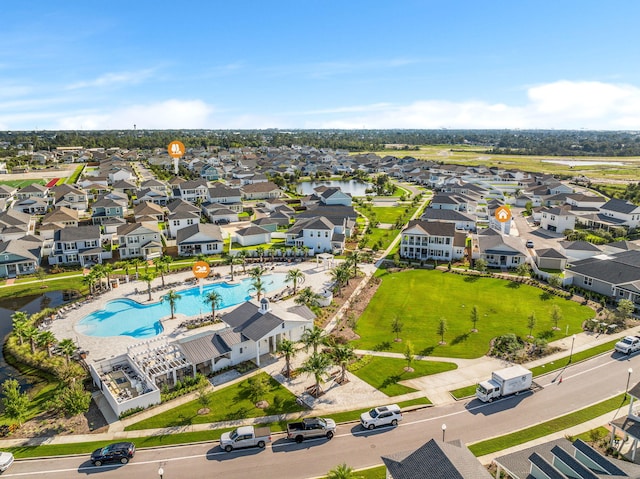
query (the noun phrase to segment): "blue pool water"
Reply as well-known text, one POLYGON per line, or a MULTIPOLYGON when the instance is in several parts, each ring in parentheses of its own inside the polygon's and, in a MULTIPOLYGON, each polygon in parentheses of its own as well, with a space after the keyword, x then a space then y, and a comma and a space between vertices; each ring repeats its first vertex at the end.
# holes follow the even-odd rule
MULTIPOLYGON (((136 338, 146 338, 156 336, 163 331, 160 318, 171 315, 170 307, 167 301, 146 305, 127 299, 120 299, 107 302, 104 308, 85 316, 75 327, 78 332, 89 336, 106 337, 124 335, 136 338)), ((221 305, 216 309, 221 309, 242 303, 250 299, 251 278, 245 278, 237 284, 217 283, 203 286, 202 295, 199 287, 177 292, 182 297, 176 302, 175 313, 190 316, 195 316, 201 314, 210 314, 211 307, 210 303, 205 303, 204 298, 209 291, 216 290, 222 297, 221 305)), ((263 276, 266 291, 270 292, 284 288, 286 276, 283 272, 263 276)))

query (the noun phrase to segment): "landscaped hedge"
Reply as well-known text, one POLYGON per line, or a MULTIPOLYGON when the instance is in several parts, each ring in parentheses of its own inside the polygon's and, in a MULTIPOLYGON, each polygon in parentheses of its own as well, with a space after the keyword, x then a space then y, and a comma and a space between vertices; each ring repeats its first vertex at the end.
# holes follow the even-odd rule
POLYGON ((373 360, 373 356, 371 355, 364 355, 354 362, 347 367, 347 371, 354 372, 360 369, 368 364, 373 360))

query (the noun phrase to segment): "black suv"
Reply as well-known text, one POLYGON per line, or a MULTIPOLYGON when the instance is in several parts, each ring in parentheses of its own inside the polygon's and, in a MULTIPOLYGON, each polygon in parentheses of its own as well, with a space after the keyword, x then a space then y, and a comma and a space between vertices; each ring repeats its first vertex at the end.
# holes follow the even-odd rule
POLYGON ((91 455, 91 461, 93 465, 100 466, 105 463, 112 462, 119 462, 124 464, 128 463, 130 459, 134 457, 135 451, 135 445, 130 442, 122 442, 118 443, 114 443, 102 448, 95 450, 91 455))

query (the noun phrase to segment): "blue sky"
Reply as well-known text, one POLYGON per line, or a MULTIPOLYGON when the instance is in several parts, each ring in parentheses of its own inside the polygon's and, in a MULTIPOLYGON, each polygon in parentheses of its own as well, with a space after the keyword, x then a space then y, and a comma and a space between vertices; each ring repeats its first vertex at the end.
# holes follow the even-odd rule
POLYGON ((518 1, 332 1, 162 1, 58 2, 24 0, 20 2, 3 2, 0 35, 0 130, 69 129, 188 128, 234 129, 251 128, 470 128, 640 129, 640 87, 639 34, 640 2, 630 0, 611 3, 590 0, 518 1))

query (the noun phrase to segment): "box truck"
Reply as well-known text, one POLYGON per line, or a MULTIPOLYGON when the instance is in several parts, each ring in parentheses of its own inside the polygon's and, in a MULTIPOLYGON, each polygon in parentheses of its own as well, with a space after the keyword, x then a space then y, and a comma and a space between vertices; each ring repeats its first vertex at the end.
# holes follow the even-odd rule
POLYGON ((477 398, 484 402, 490 402, 494 399, 503 397, 521 392, 530 389, 532 384, 532 372, 521 366, 518 365, 492 372, 491 380, 481 382, 476 389, 476 394, 477 398))

